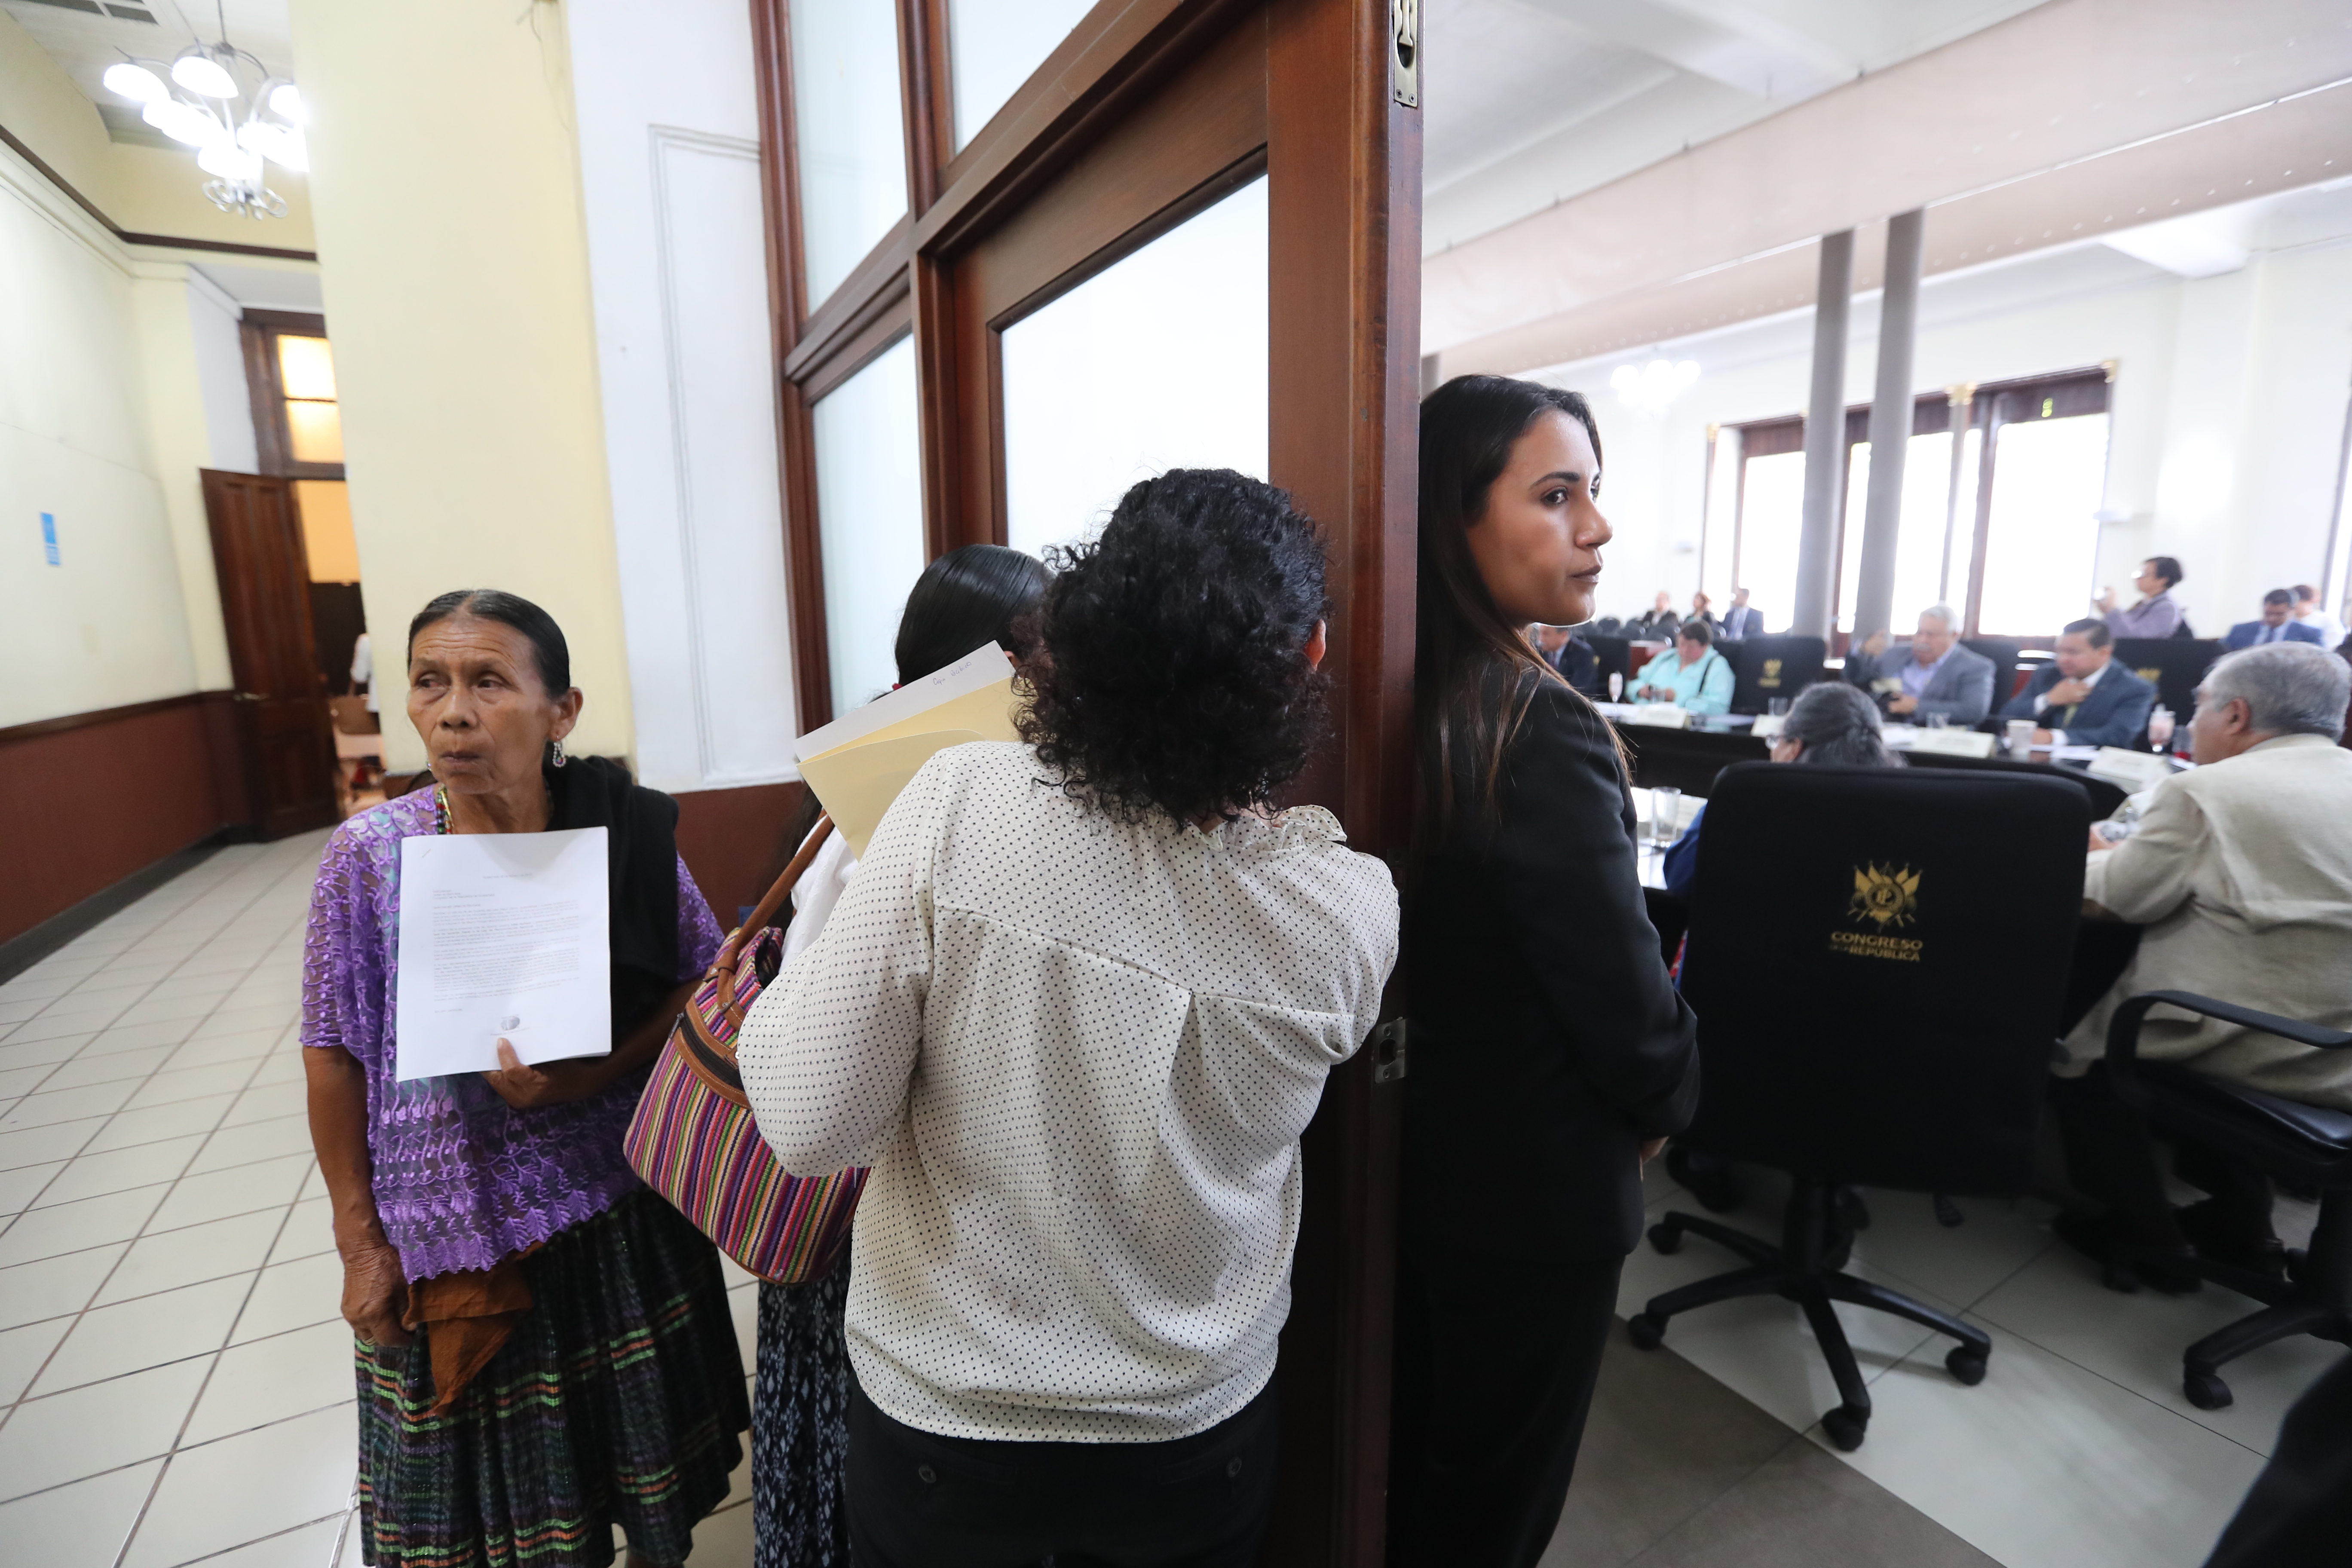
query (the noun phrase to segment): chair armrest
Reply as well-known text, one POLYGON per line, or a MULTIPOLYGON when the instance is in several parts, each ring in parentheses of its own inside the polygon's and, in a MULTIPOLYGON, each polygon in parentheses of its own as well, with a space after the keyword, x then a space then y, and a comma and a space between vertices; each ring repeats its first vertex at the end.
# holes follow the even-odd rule
POLYGON ((2228 1022, 2319 1049, 2352 1048, 2352 1035, 2188 992, 2158 991, 2132 996, 2118 1007, 2108 1028, 2105 1061, 2118 1093, 2128 1095, 2135 1086, 2137 1038, 2143 1021, 2152 1006, 2162 1005, 2228 1022))

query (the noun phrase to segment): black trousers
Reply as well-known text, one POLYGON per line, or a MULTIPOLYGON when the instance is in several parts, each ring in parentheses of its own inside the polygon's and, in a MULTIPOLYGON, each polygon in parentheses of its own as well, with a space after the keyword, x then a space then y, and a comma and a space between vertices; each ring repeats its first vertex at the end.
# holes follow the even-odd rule
POLYGON ((1161 1443, 1008 1442, 941 1436, 901 1424, 875 1406, 852 1379, 845 1488, 852 1563, 858 1568, 1251 1568, 1270 1515, 1277 1470, 1277 1400, 1272 1384, 1237 1415, 1195 1436, 1161 1443))
MULTIPOLYGON (((2126 1240, 2145 1246, 2172 1248, 2186 1245, 2162 1178, 2158 1149, 2145 1119, 2114 1095, 2103 1063, 2076 1079, 2053 1079, 2051 1092, 2066 1152, 2070 1182, 2078 1191, 2106 1205, 2117 1230, 2126 1240)), ((2216 1228, 2228 1237, 2249 1244, 2273 1239, 2271 1186, 2267 1176, 2254 1166, 2192 1141, 2175 1140, 2174 1173, 2183 1181, 2213 1197, 2216 1228)))
POLYGON ((1565 1500, 1614 1311, 1622 1258, 1562 1261, 1544 1257, 1538 1244, 1502 1258, 1456 1259, 1415 1249, 1409 1243, 1401 1262, 1391 1485, 1391 1568, 1531 1568, 1546 1551, 1565 1500))

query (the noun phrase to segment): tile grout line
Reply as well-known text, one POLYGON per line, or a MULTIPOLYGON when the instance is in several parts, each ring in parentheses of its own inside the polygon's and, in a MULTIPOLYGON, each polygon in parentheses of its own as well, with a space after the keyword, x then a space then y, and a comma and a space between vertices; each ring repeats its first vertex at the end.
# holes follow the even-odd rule
MULTIPOLYGON (((261 1269, 257 1268, 249 1282, 246 1294, 224 1335, 223 1344, 215 1353, 195 1394, 182 1419, 170 1447, 166 1452, 147 1495, 142 1503, 115 1556, 113 1568, 121 1568, 136 1541, 175 1458, 182 1450, 182 1444, 197 1408, 201 1406, 214 1376, 217 1373, 220 1356, 226 1350, 233 1340, 236 1324, 250 1307, 254 1292, 258 1289, 261 1269)), ((294 1207, 300 1202, 300 1190, 298 1186, 296 1196, 288 1205, 268 1249, 263 1255, 265 1268, 268 1255, 283 1238, 286 1227, 290 1222, 294 1207)), ((212 1136, 216 1135, 221 1126, 216 1122, 205 1140, 208 1147, 212 1136)), ((254 1073, 258 1074, 259 1065, 257 1060, 254 1073)), ((258 968, 261 961, 257 959, 254 967, 258 968)), ((249 1077, 246 1087, 251 1088, 251 1080, 249 1077)), ((248 978, 253 971, 247 970, 248 978)), ((248 1542, 237 1544, 252 1544, 248 1542)), ((245 907, 251 908, 250 902, 245 907)), ((260 895, 257 894, 256 902, 260 895)))
MULTIPOLYGON (((212 1353, 212 1359, 165 1454, 146 1498, 142 1502, 114 1559, 113 1568, 121 1568, 143 1525, 174 1458, 183 1451, 183 1441, 196 1411, 202 1405, 213 1379, 217 1373, 220 1358, 230 1348, 237 1323, 251 1305, 253 1295, 258 1287, 261 1269, 256 1269, 248 1284, 247 1292, 224 1335, 223 1344, 212 1353)), ((293 1208, 299 1201, 299 1189, 297 1198, 289 1205, 271 1243, 271 1250, 283 1237, 286 1226, 290 1223, 293 1208)), ((204 1445, 186 1445, 191 1449, 204 1445)), ((236 1544, 252 1544, 248 1542, 236 1544)))
MULTIPOLYGON (((104 1290, 139 1240, 143 1239, 154 1216, 169 1200, 186 1173, 184 1166, 180 1175, 173 1177, 168 1188, 162 1195, 124 1247, 121 1256, 118 1257, 95 1287, 82 1307, 73 1313, 74 1323, 50 1350, 26 1385, 27 1392, 38 1383, 40 1377, 45 1373, 58 1352, 79 1326, 81 1321, 92 1310, 92 1305, 104 1290)), ((24 1402, 21 1396, 8 1405, 5 1409, 0 1409, 0 1431, 4 1431, 24 1402)), ((269 889, 265 886, 256 891, 238 907, 232 920, 250 910, 269 889)), ((216 1119, 212 1127, 205 1130, 205 1142, 191 1154, 189 1163, 193 1164, 202 1155, 205 1147, 208 1147, 212 1138, 220 1129, 220 1121, 216 1119)), ((260 1069, 260 1064, 268 1058, 256 1058, 254 1068, 247 1075, 244 1087, 236 1091, 237 1097, 252 1086, 252 1079, 260 1069)), ((116 1111, 109 1113, 104 1124, 91 1133, 91 1141, 102 1135, 106 1126, 111 1125, 115 1117, 123 1113, 119 1107, 116 1111)), ((257 958, 240 979, 249 979, 254 972, 260 967, 264 958, 257 958)), ((0 1237, 4 1237, 22 1215, 11 1219, 6 1226, 0 1226, 0 1237)), ((235 1105, 236 1098, 231 1098, 227 1105, 224 1106, 221 1114, 224 1118, 235 1105)), ((59 1173, 54 1173, 49 1180, 52 1184, 62 1173, 65 1167, 61 1165, 59 1173)), ((152 1069, 146 1079, 142 1080, 142 1088, 156 1075, 152 1069)), ((191 1031, 191 1037, 195 1028, 201 1028, 204 1019, 200 1019, 191 1031)), ((89 1139, 82 1144, 82 1152, 87 1152, 89 1139)), ((135 1089, 130 1098, 135 1099, 139 1091, 135 1089)), ((263 1268, 267 1266, 267 1254, 265 1252, 263 1268)), ((79 1152, 73 1158, 78 1160, 82 1155, 79 1152)), ((283 1235, 283 1222, 281 1222, 279 1236, 283 1235)), ((212 1015, 208 1012, 204 1018, 208 1019, 212 1015)), ((295 1202, 299 1202, 299 1190, 295 1202)), ((73 1161, 69 1160, 66 1163, 68 1167, 73 1161)), ((236 1320, 232 1319, 232 1332, 236 1320)), ((257 1283, 259 1270, 256 1269, 257 1283)), ((48 1184, 45 1184, 43 1190, 47 1190, 48 1184)), ((239 1310, 240 1316, 243 1310, 242 1304, 239 1310)), ((198 1398, 203 1394, 200 1387, 198 1398)), ((272 1248, 277 1244, 273 1238, 272 1248)), ((192 1404, 190 1414, 194 1414, 192 1404)), ((143 1518, 144 1510, 142 1506, 142 1514, 143 1518)), ((289 1215, 292 1206, 289 1203, 289 1215)), ((219 1011, 216 1005, 214 1011, 219 1011)))

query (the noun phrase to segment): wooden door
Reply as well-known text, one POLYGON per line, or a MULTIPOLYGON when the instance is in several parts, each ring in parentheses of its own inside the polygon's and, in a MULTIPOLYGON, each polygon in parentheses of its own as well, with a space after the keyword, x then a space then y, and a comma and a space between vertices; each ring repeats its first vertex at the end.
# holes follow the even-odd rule
MULTIPOLYGON (((794 106, 793 8, 824 0, 752 0, 761 85, 783 478, 800 714, 813 727, 864 685, 828 673, 842 628, 827 625, 827 551, 843 543, 844 520, 820 515, 828 452, 811 412, 910 344, 919 429, 921 552, 933 555, 968 542, 1008 542, 1005 337, 1035 313, 1263 176, 1266 356, 1234 374, 1261 379, 1266 400, 1265 477, 1287 489, 1328 533, 1337 735, 1294 796, 1333 807, 1356 847, 1401 867, 1408 829, 1416 488, 1420 132, 1415 62, 1418 5, 1405 0, 1100 0, 981 128, 958 127, 948 33, 954 0, 898 0, 898 25, 907 209, 854 265, 811 244, 798 139, 794 106)), ((1367 1051, 1332 1077, 1306 1142, 1306 1211, 1279 1368, 1285 1421, 1282 1494, 1264 1562, 1370 1568, 1383 1561, 1396 1152, 1396 1090, 1374 1084, 1367 1051)), ((837 140, 810 158, 838 168, 837 140)))
POLYGON ((201 477, 230 653, 249 820, 264 840, 332 824, 340 818, 335 782, 336 760, 325 696, 320 687, 310 605, 308 559, 289 479, 206 469, 201 477))

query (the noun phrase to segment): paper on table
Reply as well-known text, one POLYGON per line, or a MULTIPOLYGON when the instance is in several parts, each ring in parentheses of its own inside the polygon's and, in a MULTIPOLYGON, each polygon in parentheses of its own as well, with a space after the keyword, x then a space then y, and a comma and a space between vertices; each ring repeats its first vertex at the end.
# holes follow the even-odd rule
POLYGON ((950 746, 977 741, 1017 741, 1011 676, 1002 649, 992 643, 932 676, 902 688, 803 738, 797 748, 803 778, 823 804, 853 854, 863 858, 871 836, 899 793, 934 752, 950 746))
POLYGON ((505 1037, 524 1063, 610 1054, 611 1026, 607 829, 599 827, 539 833, 414 837, 402 840, 396 1007, 396 1076, 401 1081, 499 1068, 496 1043, 505 1037))

